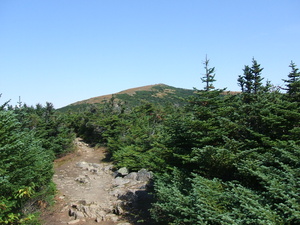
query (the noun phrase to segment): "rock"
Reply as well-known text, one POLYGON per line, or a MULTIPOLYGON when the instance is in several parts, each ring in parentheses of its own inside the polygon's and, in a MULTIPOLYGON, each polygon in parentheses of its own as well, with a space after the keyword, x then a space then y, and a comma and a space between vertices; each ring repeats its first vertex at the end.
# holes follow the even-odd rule
POLYGON ((127 168, 125 167, 123 167, 118 170, 117 171, 119 174, 123 176, 128 175, 129 172, 127 168))
POLYGON ((145 169, 140 169, 142 170, 139 170, 137 174, 137 178, 135 178, 139 181, 144 181, 146 182, 150 180, 153 176, 152 172, 150 172, 145 169))
POLYGON ((75 213, 75 219, 80 219, 85 217, 83 213, 79 211, 78 211, 76 212, 75 213))
POLYGON ((103 219, 103 218, 98 217, 94 220, 98 223, 99 223, 104 220, 103 219))
POLYGON ((59 196, 58 198, 62 200, 63 198, 64 200, 65 196, 59 196))
POLYGON ((78 219, 77 219, 69 222, 67 223, 69 224, 75 224, 81 221, 78 219))
POLYGON ((70 218, 71 216, 75 216, 75 211, 73 209, 69 209, 69 214, 70 218))
POLYGON ((75 181, 79 181, 77 182, 85 184, 89 182, 89 180, 88 176, 84 176, 80 175, 79 177, 75 178, 75 181))
POLYGON ((100 168, 101 166, 101 164, 95 163, 90 163, 89 165, 92 167, 96 168, 100 168))
POLYGON ((113 222, 117 222, 118 220, 118 216, 114 214, 107 214, 106 216, 106 220, 109 220, 113 222))
POLYGON ((103 171, 106 172, 106 173, 111 171, 113 167, 113 165, 110 165, 103 167, 103 171))
POLYGON ((124 212, 123 207, 122 209, 123 203, 123 202, 119 200, 115 203, 114 211, 113 209, 114 214, 118 215, 122 215, 124 212))
POLYGON ((93 168, 89 170, 90 172, 94 173, 98 173, 98 169, 93 168))
POLYGON ((139 175, 135 172, 132 172, 130 173, 124 177, 126 179, 137 180, 137 175, 139 175))
POLYGON ((78 162, 76 165, 78 166, 76 167, 85 168, 89 167, 89 164, 86 162, 78 162))
POLYGON ((123 177, 116 177, 113 182, 114 185, 116 186, 120 186, 126 184, 130 182, 130 180, 122 178, 123 177))
POLYGON ((79 200, 78 203, 82 205, 87 205, 87 204, 86 200, 79 200))

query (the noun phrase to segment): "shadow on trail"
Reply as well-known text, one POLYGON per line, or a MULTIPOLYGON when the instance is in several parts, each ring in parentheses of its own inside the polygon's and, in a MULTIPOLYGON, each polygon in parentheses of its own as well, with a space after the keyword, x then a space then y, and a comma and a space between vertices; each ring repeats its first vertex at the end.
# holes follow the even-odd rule
POLYGON ((151 207, 151 205, 154 201, 153 195, 147 190, 138 190, 134 192, 129 191, 125 195, 119 196, 119 199, 122 200, 122 208, 123 208, 125 212, 123 216, 123 218, 129 222, 134 225, 151 225, 158 224, 152 219, 151 218, 150 213, 149 211, 151 207))

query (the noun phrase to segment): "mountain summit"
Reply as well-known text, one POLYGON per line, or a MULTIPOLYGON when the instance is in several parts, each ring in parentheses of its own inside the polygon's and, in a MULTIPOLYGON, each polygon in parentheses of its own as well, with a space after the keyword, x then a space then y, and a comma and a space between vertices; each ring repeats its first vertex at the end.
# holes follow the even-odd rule
POLYGON ((117 93, 95 97, 73 103, 61 109, 62 110, 73 108, 80 108, 85 105, 94 104, 101 104, 108 101, 113 97, 118 101, 125 102, 130 105, 137 105, 145 101, 157 104, 163 104, 161 105, 170 104, 176 104, 180 105, 184 104, 183 99, 194 94, 194 90, 190 89, 177 88, 163 84, 157 84, 153 85, 150 85, 133 88, 121 91, 117 93))

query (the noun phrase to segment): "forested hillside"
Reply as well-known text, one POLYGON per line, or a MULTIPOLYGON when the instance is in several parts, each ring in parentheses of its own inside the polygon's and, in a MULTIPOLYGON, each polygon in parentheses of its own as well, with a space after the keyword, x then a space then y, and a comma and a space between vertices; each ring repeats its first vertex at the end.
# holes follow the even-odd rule
POLYGON ((163 106, 172 105, 182 106, 186 104, 185 98, 194 94, 194 90, 190 89, 177 88, 163 84, 158 84, 154 85, 151 85, 134 88, 122 91, 114 94, 101 96, 92 98, 74 103, 65 107, 59 109, 60 112, 66 112, 69 110, 79 110, 83 109, 87 107, 91 104, 97 105, 105 103, 112 102, 121 109, 123 104, 125 108, 131 108, 143 104, 147 102, 163 106))
POLYGON ((77 110, 55 111, 49 103, 45 106, 28 107, 24 104, 16 108, 2 106, 1 115, 1 143, 0 147, 1 183, 0 221, 26 221, 28 202, 32 205, 52 187, 51 180, 52 171, 51 160, 71 150, 74 133, 90 143, 96 145, 107 146, 109 156, 117 168, 126 167, 133 172, 145 168, 154 171, 154 187, 152 191, 155 200, 150 210, 152 219, 158 224, 209 224, 213 225, 236 224, 300 224, 300 107, 300 72, 296 65, 291 61, 290 72, 282 76, 286 87, 275 87, 269 82, 264 83, 263 68, 254 58, 250 66, 246 66, 237 80, 241 88, 241 93, 224 95, 225 89, 215 89, 214 83, 217 78, 213 67, 209 67, 209 59, 204 62, 205 74, 202 78, 203 90, 193 90, 191 95, 181 98, 182 104, 160 104, 148 99, 135 98, 136 103, 132 100, 113 97, 102 104, 87 104, 77 110), (26 176, 20 177, 26 171, 26 176))

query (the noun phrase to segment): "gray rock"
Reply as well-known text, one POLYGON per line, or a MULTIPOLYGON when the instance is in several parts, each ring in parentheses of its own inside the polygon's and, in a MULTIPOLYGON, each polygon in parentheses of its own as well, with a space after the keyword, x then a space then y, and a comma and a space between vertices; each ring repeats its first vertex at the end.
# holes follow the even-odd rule
POLYGON ((135 172, 132 172, 130 173, 124 177, 125 179, 136 180, 137 180, 137 175, 139 175, 135 172))
POLYGON ((85 168, 89 167, 89 164, 86 162, 78 162, 76 165, 78 166, 76 167, 85 168))
POLYGON ((75 224, 81 221, 78 219, 77 219, 69 222, 67 223, 69 224, 75 224))
POLYGON ((128 175, 129 172, 127 168, 125 167, 123 167, 118 170, 116 171, 123 176, 128 175))
POLYGON ((135 178, 139 181, 144 181, 146 182, 150 180, 153 176, 152 172, 150 172, 145 169, 140 169, 142 170, 139 170, 137 174, 137 178, 135 178))
POLYGON ((122 215, 124 212, 123 207, 122 209, 123 205, 123 202, 119 200, 120 201, 115 202, 115 206, 113 211, 114 213, 114 214, 118 215, 122 215))
POLYGON ((106 172, 108 172, 112 170, 113 166, 114 165, 110 165, 103 167, 103 171, 106 172))
POLYGON ((80 219, 85 217, 83 213, 80 211, 76 211, 75 214, 75 219, 80 219))
POLYGON ((126 184, 130 182, 130 180, 122 178, 123 177, 116 177, 113 182, 115 186, 120 186, 126 184))
POLYGON ((80 176, 76 178, 75 177, 75 181, 79 181, 77 182, 81 183, 85 184, 89 182, 89 178, 86 176, 80 176))
POLYGON ((92 167, 96 168, 100 168, 101 166, 101 164, 95 163, 90 163, 89 165, 92 167))
POLYGON ((118 216, 114 214, 107 214, 106 216, 106 220, 111 220, 109 221, 117 222, 118 220, 118 216))
POLYGON ((103 218, 98 217, 94 220, 98 223, 99 223, 104 220, 103 219, 103 218))

